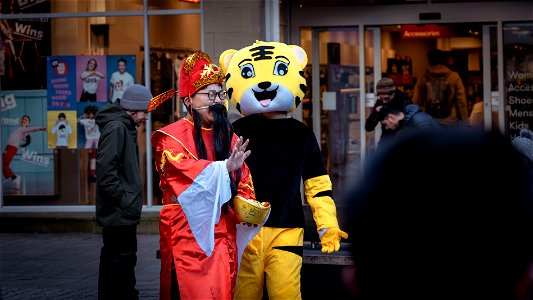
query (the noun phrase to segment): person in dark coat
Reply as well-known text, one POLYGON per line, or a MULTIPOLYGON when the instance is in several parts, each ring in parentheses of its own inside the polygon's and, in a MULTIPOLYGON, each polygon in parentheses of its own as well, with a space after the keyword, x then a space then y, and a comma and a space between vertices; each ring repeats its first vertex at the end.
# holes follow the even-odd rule
POLYGON ((395 132, 396 136, 405 134, 414 130, 438 129, 440 126, 431 116, 424 112, 415 104, 409 104, 401 111, 391 106, 386 106, 381 109, 378 115, 378 117, 383 127, 395 132))
POLYGON ((147 120, 148 116, 147 109, 152 96, 149 90, 144 86, 136 84, 127 88, 122 97, 112 104, 107 104, 96 116, 96 123, 99 127, 101 134, 99 139, 96 162, 96 224, 102 227, 103 246, 101 250, 98 286, 98 299, 138 299, 139 291, 135 288, 136 282, 135 272, 137 245, 136 229, 140 219, 143 201, 137 137, 137 127, 147 120))
MULTIPOLYGON (((379 118, 379 112, 382 107, 389 105, 400 111, 404 110, 405 106, 411 103, 403 92, 397 89, 392 79, 384 77, 377 82, 376 89, 377 100, 374 105, 370 114, 366 120, 365 125, 365 130, 368 132, 374 131, 375 128, 380 121, 379 118)), ((380 142, 394 135, 394 130, 390 130, 382 126, 382 132, 380 138, 380 142)))

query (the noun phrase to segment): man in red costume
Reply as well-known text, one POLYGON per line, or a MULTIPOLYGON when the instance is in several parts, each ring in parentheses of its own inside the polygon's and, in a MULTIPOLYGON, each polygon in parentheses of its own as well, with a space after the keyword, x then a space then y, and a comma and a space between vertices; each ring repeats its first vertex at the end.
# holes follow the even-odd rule
POLYGON ((232 299, 236 282, 240 256, 248 243, 257 233, 261 226, 253 227, 239 224, 231 200, 237 195, 247 199, 256 199, 249 170, 243 161, 251 154, 246 149, 248 143, 235 135, 227 116, 227 102, 222 86, 224 75, 205 52, 197 52, 186 59, 181 68, 179 79, 179 95, 187 109, 188 113, 186 117, 155 132, 152 137, 152 144, 155 148, 156 168, 160 176, 160 187, 163 193, 163 207, 160 213, 160 242, 161 256, 160 293, 161 299, 232 299))

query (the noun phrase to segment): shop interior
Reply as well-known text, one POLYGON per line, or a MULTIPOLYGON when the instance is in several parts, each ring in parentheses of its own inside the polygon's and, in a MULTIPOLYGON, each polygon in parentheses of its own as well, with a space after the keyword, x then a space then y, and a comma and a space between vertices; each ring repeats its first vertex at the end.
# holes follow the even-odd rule
MULTIPOLYGON (((301 29, 301 44, 308 54, 309 64, 305 70, 308 77, 308 94, 302 105, 303 122, 315 129, 320 128, 320 143, 323 155, 334 184, 334 190, 341 190, 348 187, 350 182, 362 172, 361 155, 363 145, 362 140, 366 139, 366 153, 376 148, 379 129, 361 136, 360 131, 363 121, 370 112, 375 98, 370 96, 374 93, 375 79, 374 47, 378 44, 373 41, 375 29, 380 30, 381 64, 380 77, 390 77, 396 84, 397 88, 405 93, 411 100, 417 79, 424 74, 429 65, 426 55, 430 49, 442 49, 448 56, 448 68, 459 73, 465 87, 469 116, 472 111, 475 103, 483 104, 482 36, 483 23, 457 23, 455 24, 426 24, 369 26, 365 28, 365 91, 368 99, 364 99, 366 108, 364 116, 359 110, 360 96, 359 69, 361 65, 359 55, 362 48, 359 44, 359 31, 355 28, 341 28, 337 27, 322 29, 318 31, 320 87, 320 114, 314 114, 311 94, 314 90, 312 86, 312 65, 313 60, 312 45, 312 28, 301 29), (313 120, 313 116, 321 118, 319 124, 313 120)), ((496 54, 491 52, 491 59, 495 63, 496 54)))

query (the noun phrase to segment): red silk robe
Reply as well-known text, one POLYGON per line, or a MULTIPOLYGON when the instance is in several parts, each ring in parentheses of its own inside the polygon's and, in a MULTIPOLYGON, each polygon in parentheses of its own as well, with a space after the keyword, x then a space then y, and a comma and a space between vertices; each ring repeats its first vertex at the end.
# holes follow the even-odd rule
MULTIPOLYGON (((181 299, 232 299, 237 277, 239 253, 237 247, 237 221, 231 207, 228 213, 220 213, 220 207, 228 196, 229 186, 229 176, 223 161, 214 162, 215 157, 212 133, 210 129, 202 129, 202 134, 208 154, 208 160, 198 159, 194 142, 193 125, 189 120, 182 119, 155 132, 152 136, 152 144, 155 148, 156 168, 160 175, 160 187, 163 192, 163 207, 160 214, 160 246, 161 256, 160 299, 170 299, 172 262, 175 268, 181 299), (216 197, 225 198, 220 201, 216 197), (212 225, 206 225, 210 220, 212 225)), ((243 163, 241 180, 238 186, 238 194, 244 198, 256 199, 248 167, 243 163)), ((246 245, 256 232, 247 237, 246 245)), ((237 136, 233 136, 232 146, 236 143, 237 136)))

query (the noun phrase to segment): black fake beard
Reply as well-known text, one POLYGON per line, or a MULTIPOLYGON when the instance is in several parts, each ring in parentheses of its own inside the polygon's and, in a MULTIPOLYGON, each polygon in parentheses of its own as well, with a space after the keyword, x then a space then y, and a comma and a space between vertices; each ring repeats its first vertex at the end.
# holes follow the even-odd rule
MULTIPOLYGON (((213 115, 213 131, 212 129, 215 152, 215 157, 217 161, 224 160, 229 157, 231 145, 231 138, 233 134, 232 127, 227 115, 227 110, 225 106, 220 104, 216 104, 209 106, 209 110, 213 115)), ((207 154, 201 132, 203 121, 201 115, 196 110, 192 109, 190 111, 193 115, 195 131, 195 142, 199 158, 203 159, 207 159, 207 154)))
MULTIPOLYGON (((231 139, 233 135, 233 129, 227 115, 227 110, 225 106, 220 104, 214 104, 208 108, 214 115, 212 132, 215 150, 215 157, 218 162, 229 158, 231 146, 231 139)), ((203 120, 200 114, 195 109, 190 109, 190 112, 193 116, 195 131, 195 142, 199 158, 203 159, 207 159, 207 154, 204 141, 203 140, 201 128, 203 120)), ((241 171, 240 169, 230 173, 231 180, 230 183, 232 198, 237 194, 237 188, 241 178, 241 171)), ((228 206, 233 207, 233 201, 229 201, 222 206, 222 211, 226 214, 228 211, 228 206)))

